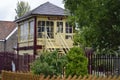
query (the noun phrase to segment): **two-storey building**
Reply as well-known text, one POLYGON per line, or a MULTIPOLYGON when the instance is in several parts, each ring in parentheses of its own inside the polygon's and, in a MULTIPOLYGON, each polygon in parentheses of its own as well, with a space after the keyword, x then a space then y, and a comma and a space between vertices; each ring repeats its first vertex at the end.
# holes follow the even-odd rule
POLYGON ((42 53, 44 51, 52 51, 56 49, 61 53, 67 53, 72 46, 73 48, 73 27, 69 25, 69 23, 67 21, 67 14, 65 10, 49 2, 47 2, 43 4, 34 9, 26 14, 20 18, 16 20, 16 22, 18 26, 18 53, 22 55, 27 54, 35 55, 38 54, 42 53))

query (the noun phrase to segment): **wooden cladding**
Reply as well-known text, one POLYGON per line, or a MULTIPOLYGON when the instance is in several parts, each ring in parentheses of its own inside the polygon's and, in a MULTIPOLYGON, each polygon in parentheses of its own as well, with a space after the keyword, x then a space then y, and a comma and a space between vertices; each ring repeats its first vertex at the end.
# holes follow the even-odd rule
MULTIPOLYGON (((22 47, 20 47, 16 50, 33 50, 34 48, 34 46, 26 46, 22 47)), ((37 45, 36 48, 37 49, 42 49, 42 46, 41 45, 37 45)))
POLYGON ((48 20, 62 20, 64 18, 60 17, 48 17, 48 20))

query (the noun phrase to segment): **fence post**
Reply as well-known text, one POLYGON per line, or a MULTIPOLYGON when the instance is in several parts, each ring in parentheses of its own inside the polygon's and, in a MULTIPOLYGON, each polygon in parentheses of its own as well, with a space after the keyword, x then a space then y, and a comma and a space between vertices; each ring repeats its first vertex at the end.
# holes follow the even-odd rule
POLYGON ((88 59, 88 73, 91 74, 92 74, 92 59, 93 49, 90 47, 86 47, 85 50, 86 55, 88 59))

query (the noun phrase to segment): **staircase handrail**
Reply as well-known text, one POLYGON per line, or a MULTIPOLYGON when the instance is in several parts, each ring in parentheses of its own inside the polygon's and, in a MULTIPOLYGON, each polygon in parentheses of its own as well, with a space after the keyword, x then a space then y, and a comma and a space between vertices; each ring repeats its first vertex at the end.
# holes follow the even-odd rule
POLYGON ((67 51, 67 53, 70 49, 66 42, 60 33, 59 35, 61 39, 59 39, 63 41, 61 41, 64 45, 64 47, 67 51))
POLYGON ((49 36, 46 34, 47 35, 47 40, 49 40, 47 41, 49 45, 51 45, 52 47, 50 47, 50 48, 55 50, 56 49, 49 36), (49 41, 49 42, 48 41, 49 41))

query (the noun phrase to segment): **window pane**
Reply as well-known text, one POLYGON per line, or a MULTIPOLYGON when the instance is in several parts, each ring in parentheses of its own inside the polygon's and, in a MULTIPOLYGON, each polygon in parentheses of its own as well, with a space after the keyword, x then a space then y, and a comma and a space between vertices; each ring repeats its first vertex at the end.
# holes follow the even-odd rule
POLYGON ((24 40, 28 40, 28 33, 29 29, 28 22, 24 22, 24 40))
POLYGON ((30 39, 33 39, 34 35, 34 21, 30 21, 30 39))
POLYGON ((38 29, 37 27, 38 31, 38 38, 42 38, 42 32, 44 32, 45 22, 46 21, 38 21, 38 29))
POLYGON ((44 26, 42 26, 42 31, 40 32, 44 32, 45 28, 44 30, 44 26))
POLYGON ((38 27, 42 26, 41 21, 38 21, 38 27))
POLYGON ((63 33, 63 22, 57 22, 57 32, 63 33))
POLYGON ((70 25, 66 22, 66 33, 72 33, 72 26, 70 25))
POLYGON ((45 21, 42 21, 41 25, 42 24, 41 26, 45 26, 45 21))
POLYGON ((20 39, 22 42, 24 33, 24 28, 22 27, 24 27, 22 23, 20 26, 20 39))
POLYGON ((38 32, 41 32, 41 27, 38 27, 38 32))
POLYGON ((52 21, 51 24, 52 27, 54 25, 52 21))
POLYGON ((49 23, 49 21, 46 21, 46 26, 50 26, 49 23))

